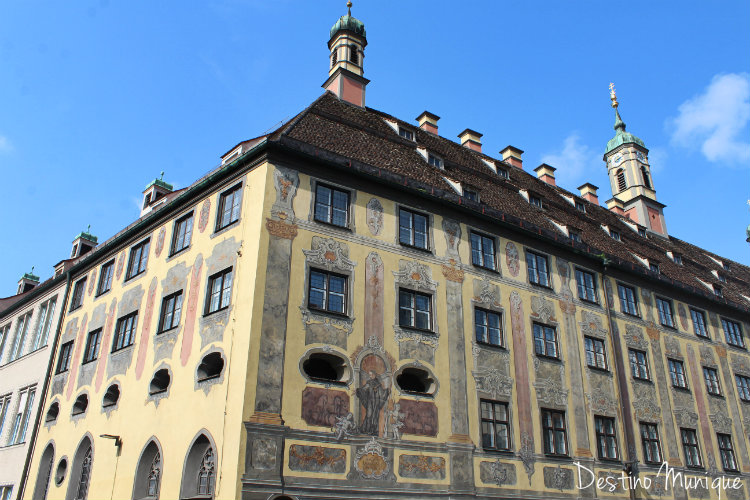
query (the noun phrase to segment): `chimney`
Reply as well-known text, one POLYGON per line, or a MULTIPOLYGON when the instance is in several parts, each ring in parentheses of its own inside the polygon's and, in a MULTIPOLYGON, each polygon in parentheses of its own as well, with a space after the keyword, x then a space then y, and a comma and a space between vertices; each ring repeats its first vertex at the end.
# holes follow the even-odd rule
POLYGON ((30 290, 39 285, 40 280, 39 277, 33 274, 34 267, 32 267, 31 272, 24 274, 18 283, 17 291, 17 295, 24 293, 30 290))
POLYGON ((510 145, 500 151, 503 161, 511 165, 521 169, 523 168, 522 163, 522 157, 523 151, 510 145))
POLYGON ((158 205, 162 203, 165 196, 173 191, 173 186, 163 180, 164 171, 161 171, 161 178, 156 179, 147 185, 143 192, 143 203, 140 215, 142 217, 158 205))
POLYGON ((90 233, 90 224, 85 232, 83 231, 76 236, 73 241, 73 245, 70 257, 71 259, 79 257, 89 252, 98 245, 98 238, 90 233))
POLYGON ((467 128, 462 132, 458 136, 461 142, 461 145, 468 148, 481 153, 482 148, 481 141, 482 134, 467 128))
POLYGON ((418 121, 420 129, 438 135, 438 128, 437 123, 440 117, 431 113, 426 110, 415 119, 418 121))
POLYGON ((556 185, 554 172, 557 170, 555 168, 545 163, 543 163, 534 169, 539 179, 553 186, 556 185))
POLYGON ((624 206, 623 202, 615 198, 613 198, 607 201, 607 208, 613 212, 623 216, 625 215, 624 206))
POLYGON ((586 183, 578 187, 581 197, 586 200, 597 205, 599 205, 598 197, 597 193, 598 187, 590 183, 586 183))

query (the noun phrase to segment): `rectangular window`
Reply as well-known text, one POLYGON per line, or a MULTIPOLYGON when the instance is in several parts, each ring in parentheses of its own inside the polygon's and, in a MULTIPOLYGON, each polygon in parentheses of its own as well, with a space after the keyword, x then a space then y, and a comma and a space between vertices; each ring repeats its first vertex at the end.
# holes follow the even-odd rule
POLYGON ((682 255, 680 254, 675 253, 673 259, 676 264, 681 265, 683 264, 682 255))
POLYGON ((744 348, 744 341, 742 331, 739 323, 729 320, 722 318, 721 321, 727 343, 735 346, 744 348))
POLYGON ((580 243, 582 242, 581 236, 579 231, 573 230, 569 230, 569 236, 571 240, 580 243))
POLYGON ((110 290, 112 285, 112 280, 114 273, 114 269, 115 261, 114 259, 102 265, 100 272, 99 281, 97 289, 97 296, 102 294, 110 290))
POLYGON ((10 328, 11 324, 8 324, 0 328, 0 361, 2 361, 3 357, 4 350, 6 342, 9 336, 10 328))
POLYGON ((717 439, 719 446, 722 464, 725 471, 738 471, 733 448, 731 436, 732 435, 717 433, 717 439))
POLYGON ((240 184, 222 193, 219 198, 219 203, 217 216, 216 231, 218 231, 234 223, 239 220, 241 196, 241 184, 240 184))
POLYGON ((399 326, 406 327, 415 328, 423 330, 432 330, 431 296, 408 290, 399 290, 399 326))
POLYGON ((126 276, 126 281, 145 272, 147 264, 150 246, 150 240, 146 239, 131 248, 128 266, 126 276))
POLYGON ((621 237, 619 232, 615 230, 611 229, 610 230, 610 237, 617 241, 621 241, 621 237))
POLYGON ((654 464, 662 462, 662 457, 658 431, 656 424, 646 423, 640 423, 641 433, 644 455, 644 462, 654 464))
POLYGON ((93 331, 88 334, 86 345, 83 358, 83 364, 88 363, 97 359, 99 355, 101 341, 102 335, 102 329, 100 328, 93 331))
POLYGON ((414 140, 414 136, 413 132, 409 130, 402 127, 399 127, 399 135, 404 138, 412 141, 414 140))
POLYGON ((481 400, 481 421, 482 445, 484 449, 506 451, 510 449, 510 423, 508 413, 508 404, 501 402, 485 400, 481 400))
POLYGON ((472 263, 477 266, 492 270, 496 270, 496 265, 495 242, 494 238, 478 233, 472 231, 470 234, 472 259, 472 263))
MULTIPOLYGON (((443 167, 443 160, 439 157, 431 153, 428 153, 428 163, 433 166, 442 169, 443 167)), ((466 195, 465 192, 464 195, 466 195)))
POLYGON ((718 276, 719 281, 723 283, 726 283, 727 281, 727 279, 725 275, 719 273, 718 276))
POLYGON ((554 328, 549 326, 534 323, 533 327, 535 351, 537 355, 545 356, 554 358, 558 358, 558 346, 556 332, 554 328))
POLYGON ((428 231, 428 221, 427 216, 402 208, 399 211, 399 240, 401 244, 427 250, 429 246, 428 231))
POLYGON ((735 375, 738 391, 740 398, 744 401, 750 402, 750 378, 743 376, 739 375, 735 375))
POLYGON ((193 226, 193 212, 177 220, 174 226, 170 255, 174 255, 186 249, 190 246, 191 242, 193 226))
POLYGON ((9 410, 9 406, 11 402, 11 393, 6 395, 0 396, 0 436, 3 435, 5 420, 9 410))
POLYGON ((24 347, 30 324, 32 315, 32 311, 18 318, 16 325, 16 331, 13 344, 10 353, 9 361, 12 361, 22 356, 24 347))
POLYGON ((463 191, 463 196, 468 199, 473 201, 478 202, 480 201, 480 197, 479 192, 473 189, 464 188, 463 191))
POLYGON ((602 340, 590 337, 585 337, 585 349, 587 366, 606 370, 607 366, 604 343, 602 340))
POLYGON ((314 220, 325 223, 341 227, 348 227, 349 192, 321 184, 317 184, 316 190, 314 216, 314 220))
POLYGON ((85 277, 75 283, 71 300, 69 311, 75 310, 82 306, 86 285, 87 278, 85 277))
POLYGON ((135 331, 137 323, 138 312, 137 311, 118 319, 115 331, 115 335, 112 348, 112 352, 114 352, 130 346, 134 343, 135 331))
POLYGON ((310 270, 309 291, 309 307, 312 308, 340 314, 346 314, 347 278, 343 276, 318 270, 310 270))
POLYGON ((230 304, 232 283, 233 279, 232 268, 229 268, 210 277, 208 283, 208 294, 205 309, 205 315, 227 308, 230 304))
POLYGON ((68 371, 70 364, 73 352, 73 340, 65 343, 61 346, 56 369, 56 374, 62 373, 68 371))
POLYGON ((544 445, 544 450, 545 454, 563 456, 567 455, 567 441, 565 421, 565 416, 564 412, 552 410, 542 409, 542 422, 544 445))
POLYGON ((659 265, 658 263, 649 263, 649 270, 653 272, 659 274, 660 270, 659 265))
POLYGON ((500 313, 493 312, 483 309, 475 308, 475 337, 477 342, 498 346, 502 346, 503 338, 502 339, 501 317, 500 313))
POLYGON ((687 467, 698 468, 702 467, 701 457, 697 437, 696 431, 692 429, 681 429, 681 439, 687 467))
POLYGON ((659 315, 660 323, 664 326, 674 328, 674 323, 672 305, 670 300, 656 297, 656 302, 659 315))
POLYGON ((622 312, 634 316, 638 316, 638 306, 637 299, 634 288, 622 284, 618 284, 618 293, 620 300, 622 312))
POLYGON ((498 167, 497 172, 500 178, 505 179, 509 179, 509 172, 505 169, 499 168, 498 167))
POLYGON ((595 427, 598 453, 600 459, 605 459, 614 460, 618 459, 617 442, 615 428, 615 418, 595 416, 595 427))
POLYGON ((707 392, 712 395, 720 396, 721 392, 718 373, 716 369, 705 367, 703 367, 704 378, 706 384, 707 392))
POLYGON ((181 290, 163 298, 158 332, 161 333, 176 328, 179 324, 183 298, 183 292, 181 290))
POLYGON ((629 352, 629 359, 630 361, 632 374, 634 378, 644 380, 649 380, 649 375, 647 357, 646 353, 642 351, 630 349, 629 352))
POLYGON ((539 208, 543 208, 543 203, 541 197, 531 193, 529 193, 529 202, 530 204, 539 208))
MULTIPOLYGON (((40 308, 40 313, 35 334, 33 339, 32 350, 36 350, 47 345, 48 340, 56 305, 56 297, 44 302, 40 308)), ((0 350, 0 357, 1 355, 1 348, 0 350)))
POLYGON ((595 279, 593 274, 589 272, 580 269, 576 269, 575 273, 577 285, 579 299, 595 303, 597 302, 596 287, 595 279))
POLYGON ((581 212, 586 213, 586 208, 584 203, 582 202, 584 201, 576 200, 575 201, 575 208, 581 212))
POLYGON ((530 283, 548 287, 550 287, 547 258, 544 256, 527 250, 526 257, 528 277, 530 283))
POLYGON ((31 416, 35 394, 35 387, 30 387, 20 392, 20 396, 17 413, 16 413, 8 444, 12 445, 25 442, 26 433, 31 416))
POLYGON ((691 315, 695 332, 697 336, 708 338, 708 334, 706 326, 705 317, 704 312, 691 308, 690 309, 691 315))
POLYGON ((0 486, 0 500, 11 500, 13 487, 12 485, 3 485, 5 486, 0 486))
POLYGON ((671 381, 673 386, 680 388, 687 388, 687 380, 685 374, 684 365, 682 361, 672 359, 668 359, 668 363, 671 381))
POLYGON ((638 234, 643 237, 646 237, 647 235, 646 230, 644 228, 640 228, 639 226, 638 230, 638 234))

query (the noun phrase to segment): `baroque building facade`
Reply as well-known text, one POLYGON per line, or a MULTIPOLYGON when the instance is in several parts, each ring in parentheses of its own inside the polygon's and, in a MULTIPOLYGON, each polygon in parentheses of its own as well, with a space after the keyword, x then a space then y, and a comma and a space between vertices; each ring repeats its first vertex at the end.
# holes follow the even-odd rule
POLYGON ((145 188, 142 218, 76 261, 65 271, 69 284, 47 384, 21 498, 227 498, 264 499, 381 498, 715 498, 710 486, 671 486, 659 471, 664 462, 690 479, 726 476, 739 487, 722 489, 722 498, 747 498, 750 469, 750 357, 747 352, 750 269, 667 235, 662 203, 657 202, 644 142, 629 133, 616 110, 616 134, 604 154, 615 194, 608 209, 599 205, 596 185, 584 184, 577 195, 555 185, 554 167, 542 164, 534 176, 524 171, 521 150, 509 145, 498 159, 482 153, 481 134, 466 128, 457 143, 438 135, 438 116, 425 111, 414 125, 365 106, 364 50, 367 44, 364 25, 348 13, 331 28, 329 75, 323 96, 273 133, 238 144, 223 156, 221 166, 180 192, 159 178, 145 188))

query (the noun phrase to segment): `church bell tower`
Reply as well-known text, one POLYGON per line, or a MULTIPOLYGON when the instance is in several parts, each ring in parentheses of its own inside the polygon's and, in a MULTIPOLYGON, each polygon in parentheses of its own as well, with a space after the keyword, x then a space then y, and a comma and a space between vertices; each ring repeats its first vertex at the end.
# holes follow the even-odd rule
POLYGON ((646 227, 649 231, 664 236, 668 235, 663 212, 665 205, 657 201, 648 158, 649 151, 641 139, 626 131, 626 126, 620 116, 614 84, 610 84, 610 97, 615 113, 615 136, 609 141, 603 158, 606 163, 613 196, 607 203, 609 209, 646 227))
POLYGON ((370 81, 363 77, 364 69, 364 49, 367 44, 365 28, 363 23, 351 15, 352 2, 350 0, 347 4, 348 10, 347 15, 340 17, 331 29, 328 45, 330 53, 329 77, 322 86, 333 93, 341 99, 361 107, 365 107, 365 88, 370 81))

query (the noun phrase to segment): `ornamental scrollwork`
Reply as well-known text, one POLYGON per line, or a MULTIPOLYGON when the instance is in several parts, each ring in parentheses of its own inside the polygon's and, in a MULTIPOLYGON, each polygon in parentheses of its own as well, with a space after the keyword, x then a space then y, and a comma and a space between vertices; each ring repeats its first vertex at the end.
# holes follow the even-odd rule
POLYGON ((347 246, 333 239, 314 236, 312 239, 312 250, 302 250, 308 263, 318 266, 324 267, 328 270, 351 271, 357 263, 349 259, 349 251, 347 246))
POLYGON ((429 267, 416 261, 407 261, 401 260, 399 263, 399 271, 393 271, 394 276, 399 284, 421 291, 436 291, 438 283, 432 280, 432 273, 429 267))

